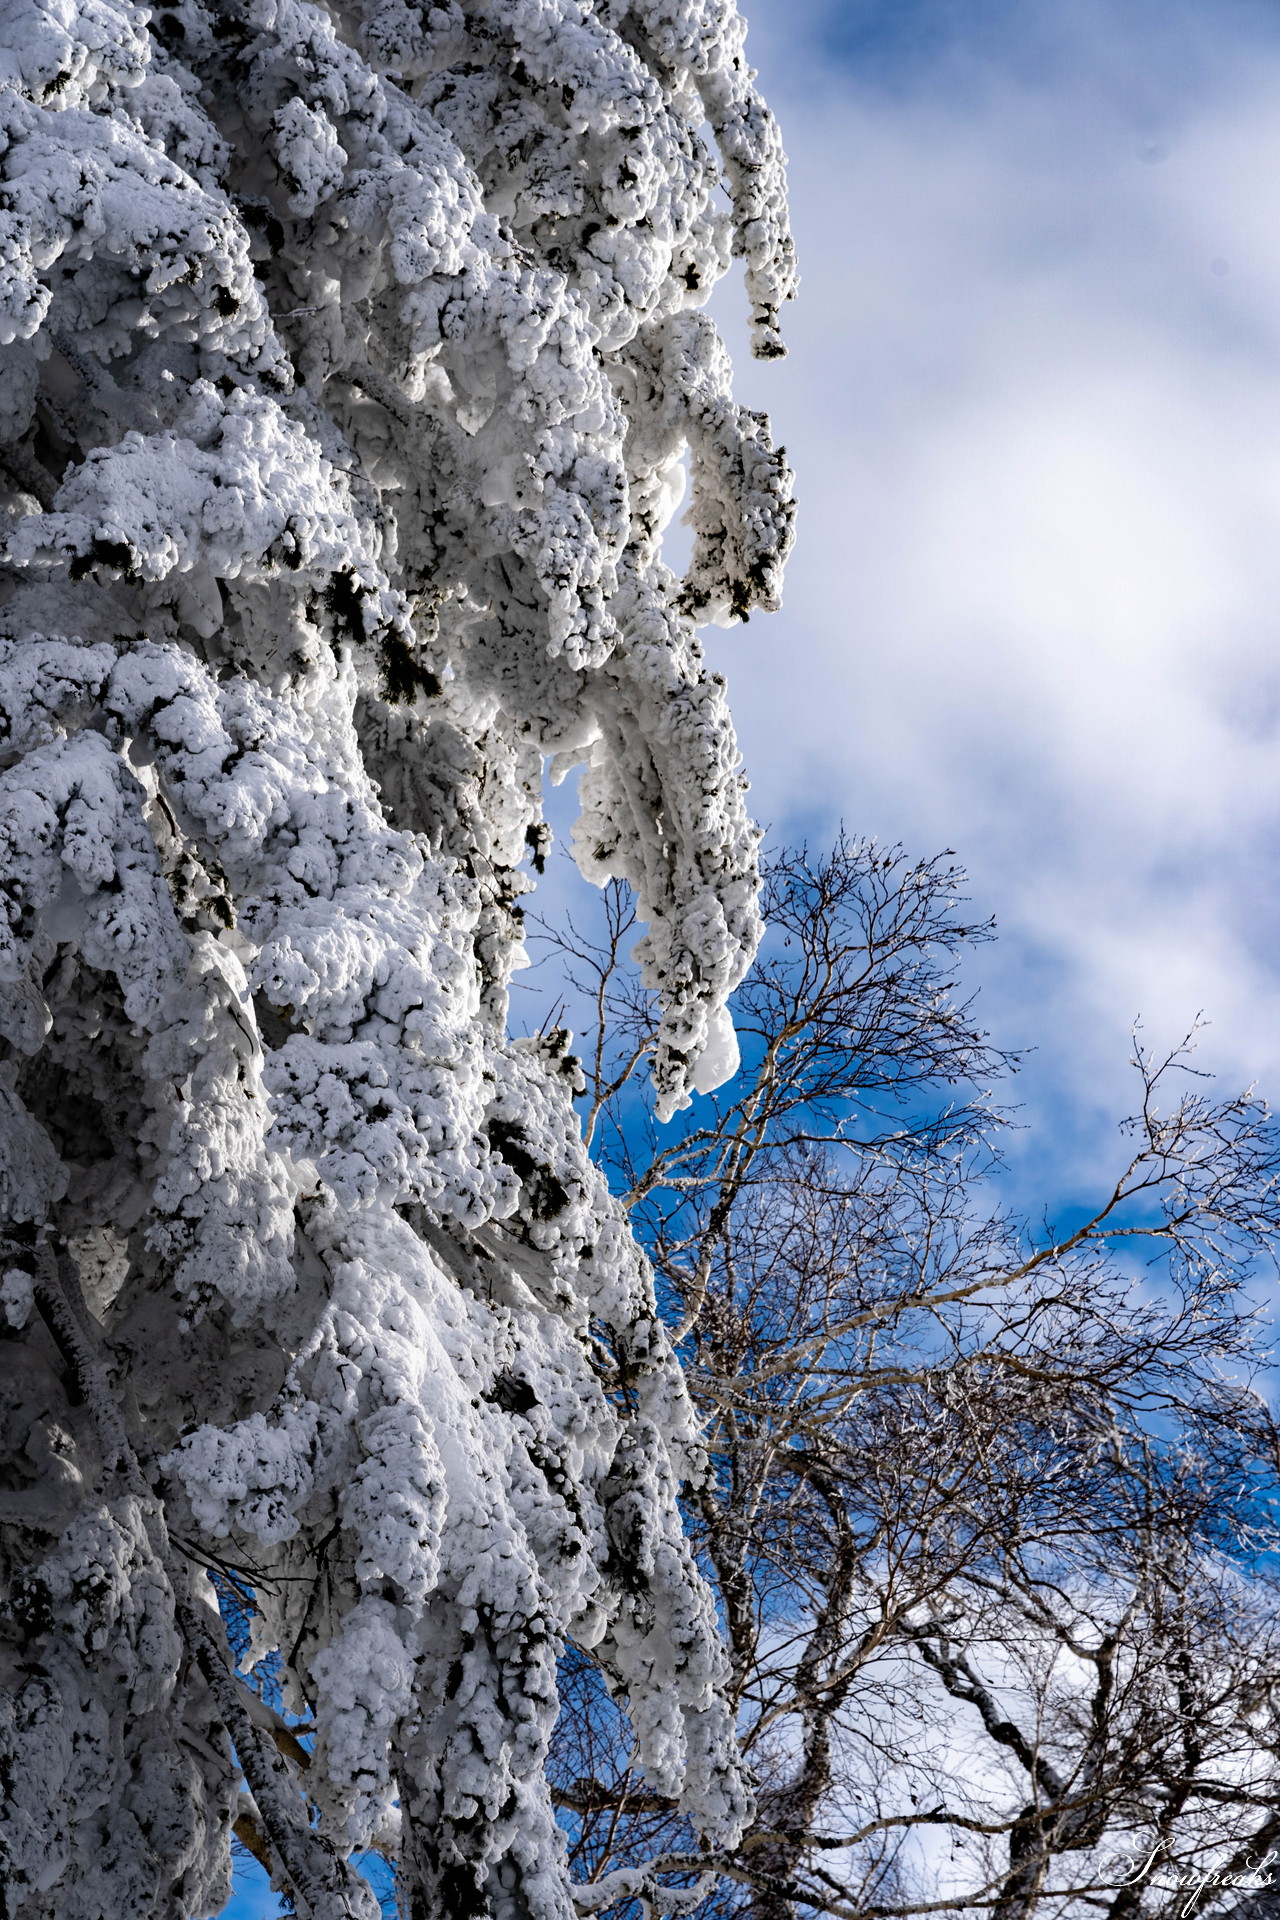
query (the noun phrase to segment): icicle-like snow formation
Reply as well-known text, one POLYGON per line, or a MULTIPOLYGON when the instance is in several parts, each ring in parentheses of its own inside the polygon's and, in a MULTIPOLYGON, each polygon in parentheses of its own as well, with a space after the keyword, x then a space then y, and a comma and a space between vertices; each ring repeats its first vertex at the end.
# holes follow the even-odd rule
POLYGON ((188 1919, 224 1902, 233 1820, 315 1920, 374 1910, 346 1855, 371 1841, 398 1853, 411 1913, 544 1920, 572 1911, 544 1770, 564 1639, 594 1648, 630 1712, 644 1769, 712 1844, 733 1841, 745 1814, 712 1607, 681 1535, 675 1490, 697 1463, 697 1435, 641 1256, 580 1142, 563 1045, 506 1038, 506 981, 520 954, 521 858, 541 841, 541 772, 584 767, 577 857, 588 877, 626 876, 648 924, 641 957, 664 1016, 655 1073, 665 1112, 733 1068, 725 1004, 757 940, 755 841, 721 680, 706 673, 693 625, 775 605, 791 528, 790 475, 761 418, 734 404, 727 357, 701 305, 735 253, 745 261, 758 352, 778 353, 777 311, 794 289, 777 130, 754 90, 731 0, 378 0, 325 7, 298 0, 185 0, 147 12, 125 0, 0 0, 0 485, 7 563, 0 592, 0 1556, 0 1913, 10 1920, 188 1919), (240 1569, 257 1596, 256 1653, 280 1648, 288 1708, 311 1718, 312 1756, 231 1672, 204 1567, 240 1569), (683 582, 659 558, 688 454, 696 550, 683 582))

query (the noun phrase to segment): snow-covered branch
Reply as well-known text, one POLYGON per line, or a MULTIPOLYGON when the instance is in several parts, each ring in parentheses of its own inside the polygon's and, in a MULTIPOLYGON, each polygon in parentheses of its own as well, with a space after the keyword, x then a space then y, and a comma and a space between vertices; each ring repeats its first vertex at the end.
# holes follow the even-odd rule
POLYGON ((627 1219, 582 1145, 566 1045, 508 1037, 506 986, 522 955, 527 852, 545 848, 541 774, 583 767, 582 871, 633 886, 657 1014, 656 1097, 672 1113, 730 1066, 725 1008, 759 941, 755 835, 721 679, 706 670, 694 624, 775 606, 792 528, 791 476, 761 417, 739 408, 706 298, 737 255, 762 354, 779 352, 778 311, 795 289, 780 147, 726 0, 461 0, 314 5, 305 0, 4 0, 0 61, 0 1191, 4 1487, 0 1737, 6 1910, 26 1920, 83 1912, 204 1915, 223 1902, 236 1821, 315 1920, 369 1904, 346 1856, 362 1844, 397 1845, 406 1896, 434 1911, 567 1920, 570 1884, 544 1770, 566 1637, 608 1657, 651 1782, 713 1847, 732 1842, 749 1814, 713 1602, 683 1535, 677 1490, 702 1469, 697 1422, 627 1219), (203 1566, 237 1568, 251 1664, 274 1661, 284 1689, 280 1726, 256 1722, 199 1593, 203 1566), (687 581, 663 567, 660 541, 689 455, 696 548, 687 581), (81 1311, 48 1265, 55 1240, 85 1282, 81 1311), (287 1726, 305 1710, 316 1737, 305 1768, 287 1726))

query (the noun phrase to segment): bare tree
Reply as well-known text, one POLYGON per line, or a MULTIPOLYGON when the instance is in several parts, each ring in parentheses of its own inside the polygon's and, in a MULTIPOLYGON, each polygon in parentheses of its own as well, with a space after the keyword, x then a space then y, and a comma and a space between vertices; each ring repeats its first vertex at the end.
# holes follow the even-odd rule
POLYGON ((600 1154, 654 1264, 659 1294, 707 1429, 710 1469, 685 1504, 727 1631, 741 1747, 758 1780, 756 1821, 738 1848, 709 1857, 627 1764, 604 1671, 577 1657, 556 1746, 558 1797, 583 1871, 620 1897, 636 1887, 620 1870, 649 1861, 650 1883, 773 1920, 810 1910, 849 1919, 937 1911, 1168 1916, 1216 1900, 1280 1835, 1275 1686, 1280 1682, 1280 1606, 1267 1555, 1275 1547, 1276 1431, 1256 1384, 1266 1340, 1249 1282, 1273 1254, 1280 1225, 1280 1152, 1264 1106, 1250 1095, 1219 1100, 1193 1070, 1190 1040, 1165 1058, 1134 1048, 1140 1106, 1123 1128, 1114 1183, 1062 1231, 1032 1232, 995 1205, 986 1182, 1006 1119, 981 1091, 1004 1065, 955 989, 957 956, 990 931, 959 916, 961 877, 948 858, 924 864, 843 838, 827 858, 785 853, 766 871, 766 948, 733 1003, 745 1062, 735 1080, 672 1127, 656 1128, 635 1076, 649 1045, 650 1018, 628 975, 626 895, 605 899, 602 934, 543 930, 570 997, 595 1011, 583 1097, 600 1154))

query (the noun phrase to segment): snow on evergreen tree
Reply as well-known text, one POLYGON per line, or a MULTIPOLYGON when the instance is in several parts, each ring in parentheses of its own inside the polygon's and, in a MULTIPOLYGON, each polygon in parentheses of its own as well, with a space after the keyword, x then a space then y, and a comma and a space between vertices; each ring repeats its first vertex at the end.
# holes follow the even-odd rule
POLYGON ((757 942, 755 843, 721 680, 706 671, 693 628, 774 605, 791 529, 790 476, 762 418, 734 404, 728 359, 702 304, 734 254, 744 259, 758 353, 778 353, 777 310, 794 288, 777 129, 754 90, 731 0, 184 1, 149 12, 124 0, 4 0, 0 8, 0 467, 7 536, 0 623, 0 1111, 3 1627, 0 1631, 0 1910, 11 1920, 186 1920, 226 1901, 231 1827, 252 1835, 311 1920, 377 1911, 348 1854, 371 1842, 397 1854, 408 1913, 549 1920, 573 1909, 543 1770, 565 1637, 593 1650, 628 1709, 647 1776, 711 1842, 732 1842, 749 1804, 730 1734, 714 1610, 682 1536, 675 1491, 699 1466, 697 1429, 627 1222, 581 1147, 566 1036, 506 1037, 506 982, 521 957, 522 860, 542 860, 541 777, 582 767, 578 865, 630 882, 646 922, 642 970, 663 1011, 655 1074, 664 1113, 733 1068, 726 1002, 757 942), (221 1567, 255 1595, 252 1657, 278 1650, 285 1714, 233 1674, 209 1576, 221 1567), (689 455, 695 552, 683 582, 659 558, 689 455))

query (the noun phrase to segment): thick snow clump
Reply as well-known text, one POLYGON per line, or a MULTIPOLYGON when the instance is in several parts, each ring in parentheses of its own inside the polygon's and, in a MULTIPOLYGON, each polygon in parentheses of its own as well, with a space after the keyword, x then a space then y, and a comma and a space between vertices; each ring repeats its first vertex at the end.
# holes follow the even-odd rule
POLYGON ((727 1001, 758 941, 756 843, 722 681, 706 671, 694 627, 775 606, 792 524, 790 475, 763 418, 738 406, 706 297, 735 254, 744 261, 758 352, 772 356, 793 278, 777 129, 755 92, 732 0, 369 0, 325 7, 298 0, 0 0, 0 925, 0 1542, 7 1607, 0 1636, 0 1910, 8 1920, 189 1920, 226 1900, 231 1825, 255 1836, 312 1920, 373 1912, 348 1853, 373 1842, 396 1855, 413 1912, 552 1920, 572 1904, 544 1769, 565 1639, 592 1649, 630 1714, 643 1767, 712 1846, 734 1842, 746 1814, 713 1609, 680 1530, 677 1487, 700 1469, 696 1428, 640 1252, 578 1136, 574 1063, 558 1040, 507 1037, 506 983, 521 954, 522 859, 541 842, 541 781, 581 767, 580 869, 629 881, 647 926, 639 956, 663 1017, 654 1071, 663 1114, 735 1070, 727 1001), (228 1666, 205 1568, 229 1570, 256 1607, 254 1654, 280 1649, 286 1707, 315 1726, 308 1754, 228 1666), (695 552, 683 581, 659 557, 688 456, 695 552))

